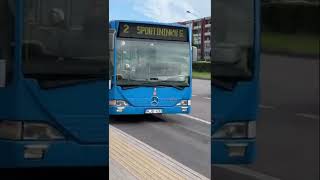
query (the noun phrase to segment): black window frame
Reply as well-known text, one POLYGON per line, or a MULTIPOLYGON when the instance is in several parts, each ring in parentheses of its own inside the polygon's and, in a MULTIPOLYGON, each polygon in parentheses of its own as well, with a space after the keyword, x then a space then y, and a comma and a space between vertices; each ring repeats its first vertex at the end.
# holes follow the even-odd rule
MULTIPOLYGON (((57 2, 66 6, 61 8, 66 10, 64 13, 64 22, 55 26, 51 26, 48 24, 42 22, 44 14, 40 14, 43 10, 40 8, 44 7, 52 9, 44 4, 46 1, 33 0, 35 7, 28 7, 24 4, 25 11, 29 10, 25 8, 30 8, 38 13, 34 13, 36 21, 28 22, 25 16, 23 21, 24 21, 23 37, 22 70, 25 78, 36 79, 44 88, 79 83, 85 81, 106 80, 108 77, 108 34, 107 29, 108 25, 106 21, 107 17, 107 12, 106 10, 97 15, 93 9, 96 7, 91 0, 83 0, 82 4, 89 4, 84 8, 89 8, 86 14, 82 18, 83 23, 81 27, 70 22, 73 15, 71 11, 72 6, 77 6, 74 0, 57 0, 57 2), (41 48, 49 45, 41 46, 41 43, 37 44, 27 40, 37 40, 37 38, 32 31, 36 31, 41 32, 44 40, 51 38, 44 33, 61 33, 60 39, 65 39, 61 36, 70 37, 70 41, 66 42, 66 55, 62 52, 62 59, 59 57, 59 49, 55 49, 51 52, 58 52, 58 54, 56 53, 50 54, 46 52, 47 48, 41 48), (86 53, 79 51, 70 51, 75 47, 72 45, 78 46, 73 35, 79 35, 83 40, 83 45, 79 46, 80 49, 86 50, 85 46, 90 46, 90 43, 102 43, 104 51, 92 48, 86 53), (48 63, 39 64, 42 58, 47 58, 49 59, 48 63), (27 61, 38 61, 39 63, 27 63, 27 61), (96 25, 100 28, 92 28, 91 25, 96 25), (56 75, 54 72, 53 68, 57 69, 56 75), (78 56, 77 52, 83 53, 78 56), (78 64, 79 68, 73 66, 78 64), (82 57, 78 59, 76 56, 82 57), (98 57, 93 57, 97 54, 98 57), (100 36, 94 38, 93 36, 100 36), (47 71, 42 69, 47 69, 47 71)), ((59 47, 59 44, 53 46, 51 47, 59 47)), ((39 43, 42 39, 39 36, 39 43)), ((107 8, 105 7, 99 7, 100 8, 107 8)))

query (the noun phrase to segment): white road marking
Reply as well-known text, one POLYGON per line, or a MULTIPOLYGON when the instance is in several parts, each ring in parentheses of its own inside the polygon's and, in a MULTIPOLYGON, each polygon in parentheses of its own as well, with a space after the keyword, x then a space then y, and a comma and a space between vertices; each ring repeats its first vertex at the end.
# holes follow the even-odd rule
POLYGON ((259 107, 259 108, 266 109, 274 109, 275 107, 274 106, 264 105, 260 104, 259 107))
POLYGON ((196 134, 198 134, 205 137, 210 138, 211 138, 211 135, 210 135, 196 131, 190 128, 188 128, 185 126, 180 126, 180 127, 185 129, 196 134))
MULTIPOLYGON (((252 177, 258 180, 280 180, 280 178, 278 178, 268 175, 262 173, 246 168, 240 166, 232 165, 214 165, 214 166, 226 169, 230 171, 232 171, 236 173, 242 174, 246 176, 252 177)), ((214 169, 213 172, 214 174, 214 169)))
MULTIPOLYGON (((298 116, 311 119, 318 120, 319 120, 319 115, 304 113, 297 113, 294 115, 298 116)), ((275 109, 275 107, 273 106, 265 105, 261 104, 260 103, 259 108, 266 109, 275 109)))
MULTIPOLYGON (((181 125, 183 126, 177 125, 185 129, 194 133, 199 134, 206 137, 211 138, 211 136, 210 135, 199 132, 187 127, 188 126, 185 126, 181 125)), ((167 115, 160 116, 155 114, 154 116, 160 118, 165 118, 167 121, 167 117, 169 120, 170 116, 171 115, 165 116, 167 115)), ((184 114, 177 114, 180 115, 186 115, 184 114)), ((204 121, 206 120, 201 120, 204 121)))
POLYGON ((202 97, 205 99, 211 100, 211 98, 209 97, 202 97))
POLYGON ((319 120, 319 115, 310 114, 302 113, 296 113, 297 116, 299 116, 312 119, 317 120, 319 120))
POLYGON ((178 115, 183 116, 197 121, 208 124, 211 124, 211 122, 198 118, 187 114, 180 114, 178 115))
POLYGON ((198 96, 193 94, 192 93, 192 97, 198 96))

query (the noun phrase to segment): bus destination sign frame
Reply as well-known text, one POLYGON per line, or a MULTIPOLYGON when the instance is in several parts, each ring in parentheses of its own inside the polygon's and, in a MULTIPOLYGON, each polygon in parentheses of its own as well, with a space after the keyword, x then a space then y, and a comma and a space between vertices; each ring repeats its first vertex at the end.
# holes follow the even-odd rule
POLYGON ((151 24, 135 23, 120 22, 119 25, 118 37, 123 38, 130 38, 145 39, 162 40, 173 41, 177 41, 188 42, 189 38, 189 32, 187 27, 182 27, 166 25, 155 24, 151 24))

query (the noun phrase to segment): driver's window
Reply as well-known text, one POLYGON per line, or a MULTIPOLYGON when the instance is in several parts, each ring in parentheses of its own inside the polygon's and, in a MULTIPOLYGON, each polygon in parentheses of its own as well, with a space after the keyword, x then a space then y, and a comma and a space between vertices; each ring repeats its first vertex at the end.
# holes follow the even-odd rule
POLYGON ((109 80, 112 80, 112 78, 114 74, 114 53, 112 49, 110 52, 109 50, 109 80))
POLYGON ((222 0, 215 0, 213 21, 215 25, 214 33, 214 37, 213 66, 213 74, 215 78, 225 78, 234 80, 237 79, 249 79, 253 77, 253 63, 252 58, 253 54, 252 51, 254 40, 254 0, 230 0, 226 1, 222 0))
POLYGON ((39 81, 51 81, 52 79, 61 81, 102 78, 107 78, 107 53, 108 41, 106 41, 108 34, 106 30, 106 0, 100 2, 103 4, 97 4, 97 2, 90 0, 57 0, 47 1, 35 0, 29 1, 24 2, 24 10, 26 14, 24 18, 24 34, 23 38, 24 42, 23 55, 23 69, 25 77, 36 79, 39 81), (35 22, 31 19, 39 20, 35 22))
POLYGON ((13 59, 12 54, 13 48, 11 45, 13 41, 13 34, 14 18, 11 9, 9 6, 8 1, 2 0, 0 2, 0 59, 2 59, 6 60, 6 77, 7 83, 9 83, 12 77, 13 69, 12 71, 13 67, 12 65, 13 59))

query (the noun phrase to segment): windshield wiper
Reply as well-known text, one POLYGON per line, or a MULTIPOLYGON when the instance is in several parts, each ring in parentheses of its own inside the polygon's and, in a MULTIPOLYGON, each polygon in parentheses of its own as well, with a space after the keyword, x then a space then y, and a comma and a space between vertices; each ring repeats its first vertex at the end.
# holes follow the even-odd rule
POLYGON ((155 77, 150 78, 151 81, 156 81, 160 79, 156 77, 155 77))
POLYGON ((173 87, 180 90, 184 89, 184 88, 188 86, 180 86, 176 85, 161 81, 156 81, 154 82, 141 82, 138 84, 128 84, 118 85, 120 86, 124 89, 129 89, 141 87, 145 86, 150 87, 173 87))
POLYGON ((151 87, 155 85, 150 83, 151 82, 145 81, 141 81, 135 80, 123 79, 127 81, 126 83, 120 84, 118 85, 121 87, 123 88, 121 89, 128 89, 137 88, 143 86, 151 86, 151 87))
POLYGON ((149 83, 142 83, 140 84, 124 84, 118 85, 122 87, 122 89, 130 89, 142 87, 146 86, 151 87, 156 86, 149 83))
POLYGON ((173 87, 179 90, 182 90, 186 87, 188 86, 180 86, 172 84, 166 83, 167 82, 163 82, 159 81, 162 82, 156 86, 160 87, 158 86, 162 87, 160 86, 167 87, 173 87))

